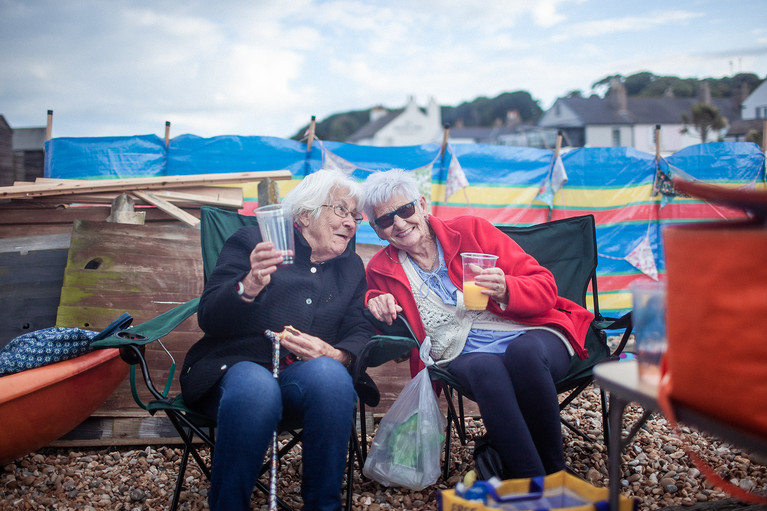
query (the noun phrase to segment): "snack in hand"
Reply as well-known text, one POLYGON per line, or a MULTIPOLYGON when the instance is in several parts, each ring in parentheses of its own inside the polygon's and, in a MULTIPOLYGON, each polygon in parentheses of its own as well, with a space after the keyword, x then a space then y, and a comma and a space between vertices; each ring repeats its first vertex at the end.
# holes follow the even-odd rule
POLYGON ((287 335, 287 333, 291 333, 295 335, 299 335, 302 333, 294 327, 290 325, 286 325, 288 326, 285 326, 283 331, 278 334, 279 338, 281 339, 285 339, 287 335))

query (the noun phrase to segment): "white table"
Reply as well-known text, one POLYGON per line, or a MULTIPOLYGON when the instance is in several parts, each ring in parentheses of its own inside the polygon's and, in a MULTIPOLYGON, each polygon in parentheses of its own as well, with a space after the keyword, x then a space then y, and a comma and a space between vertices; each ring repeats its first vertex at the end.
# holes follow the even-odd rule
MULTIPOLYGON (((608 416, 609 432, 608 459, 610 503, 611 510, 618 510, 620 483, 621 451, 629 444, 636 433, 653 412, 659 412, 658 395, 658 387, 639 380, 636 359, 625 361, 611 361, 598 364, 594 369, 595 382, 609 394, 609 412, 608 416), (645 411, 642 417, 633 426, 626 436, 622 436, 622 419, 626 406, 632 402, 639 404, 645 411)), ((760 437, 688 408, 675 405, 674 410, 678 421, 695 427, 751 452, 767 456, 767 438, 760 437)))

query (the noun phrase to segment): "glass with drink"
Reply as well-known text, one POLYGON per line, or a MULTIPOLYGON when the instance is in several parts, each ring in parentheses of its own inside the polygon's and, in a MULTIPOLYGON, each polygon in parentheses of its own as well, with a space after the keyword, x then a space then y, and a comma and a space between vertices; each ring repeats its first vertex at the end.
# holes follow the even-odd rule
POLYGON ((481 292, 485 288, 476 284, 475 277, 481 273, 485 268, 491 268, 495 266, 498 256, 489 254, 475 253, 461 253, 463 268, 463 298, 466 309, 475 310, 482 310, 486 309, 489 297, 481 292))
POLYGON ((636 282, 631 285, 633 303, 632 318, 636 345, 639 376, 640 380, 655 385, 659 384, 661 361, 667 347, 666 324, 666 287, 665 282, 636 282))

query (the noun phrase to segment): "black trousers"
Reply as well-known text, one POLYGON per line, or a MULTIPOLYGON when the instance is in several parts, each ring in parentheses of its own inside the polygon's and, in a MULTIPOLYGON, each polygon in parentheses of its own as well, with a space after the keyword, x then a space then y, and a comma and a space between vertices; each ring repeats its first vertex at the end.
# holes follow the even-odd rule
POLYGON ((448 369, 462 385, 470 389, 478 404, 487 433, 488 439, 501 456, 505 468, 512 476, 518 478, 539 476, 563 470, 565 466, 562 443, 558 401, 555 382, 565 376, 569 366, 570 356, 562 340, 553 333, 543 330, 530 330, 511 341, 504 354, 482 353, 475 352, 461 355, 448 365, 448 369))

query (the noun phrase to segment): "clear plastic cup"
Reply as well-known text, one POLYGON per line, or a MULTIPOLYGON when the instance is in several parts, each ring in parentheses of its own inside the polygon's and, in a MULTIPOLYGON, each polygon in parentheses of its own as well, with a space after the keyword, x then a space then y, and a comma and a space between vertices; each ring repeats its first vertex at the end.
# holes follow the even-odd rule
POLYGON ((475 253, 461 253, 463 268, 463 298, 466 309, 475 310, 482 310, 486 309, 489 297, 481 292, 485 287, 480 286, 475 283, 475 278, 483 269, 494 267, 499 256, 489 254, 475 253))
POLYGON ((632 311, 632 320, 636 345, 638 368, 640 381, 656 385, 660 382, 661 361, 667 346, 666 323, 666 287, 665 282, 634 282, 631 286, 633 304, 632 311))
POLYGON ((275 249, 281 252, 283 256, 283 261, 280 265, 286 265, 293 264, 294 260, 294 248, 293 221, 291 212, 287 209, 283 208, 283 204, 275 204, 257 208, 255 212, 260 230, 262 239, 273 243, 275 249))

